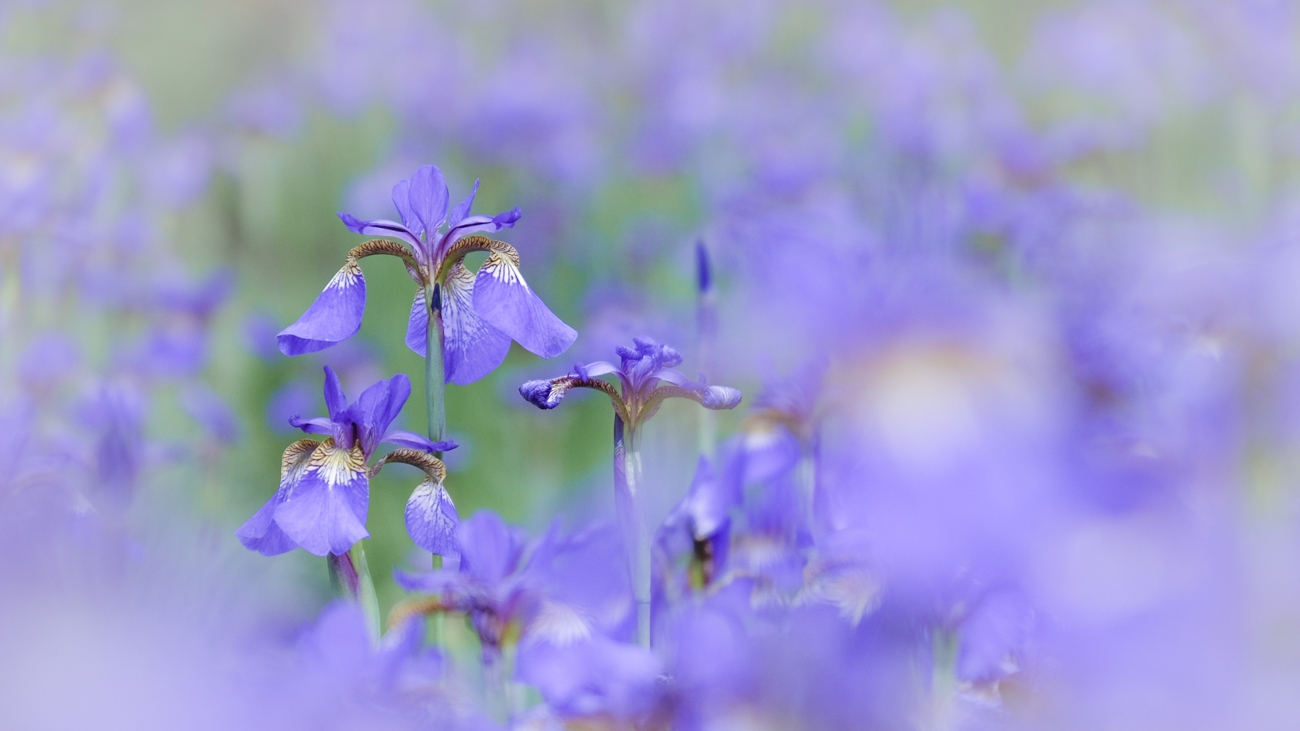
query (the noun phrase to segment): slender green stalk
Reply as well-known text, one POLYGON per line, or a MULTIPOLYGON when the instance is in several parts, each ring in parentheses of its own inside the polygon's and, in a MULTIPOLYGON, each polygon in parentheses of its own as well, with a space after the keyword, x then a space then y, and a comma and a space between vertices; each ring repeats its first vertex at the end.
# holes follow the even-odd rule
MULTIPOLYGON (((445 437, 446 424, 445 407, 445 366, 443 356, 443 332, 441 316, 441 286, 435 283, 432 288, 426 288, 427 323, 425 380, 429 438, 435 442, 442 441, 445 437)), ((441 451, 434 454, 441 459, 441 451)))
POLYGON ((640 646, 651 647, 651 548, 648 535, 643 522, 640 494, 643 484, 642 465, 639 451, 640 443, 639 429, 634 426, 626 426, 619 416, 615 416, 615 486, 620 525, 629 554, 629 574, 632 584, 637 616, 637 638, 640 646))
POLYGON ((358 541, 350 550, 349 554, 356 568, 359 580, 357 598, 363 610, 373 640, 377 642, 381 636, 381 622, 377 595, 364 552, 362 542, 358 541))
MULTIPOLYGON (((444 337, 441 316, 441 287, 437 284, 426 290, 426 300, 427 314, 425 380, 429 438, 436 443, 445 440, 446 423, 445 408, 445 368, 443 348, 444 337)), ((445 644, 444 617, 439 613, 430 617, 430 631, 432 642, 439 647, 445 644)), ((435 554, 432 558, 432 567, 435 571, 442 568, 443 556, 435 554)), ((443 455, 441 451, 436 451, 435 456, 441 459, 443 455)))
POLYGON ((484 646, 482 654, 482 663, 484 702, 484 708, 496 723, 505 724, 510 720, 511 710, 508 698, 505 661, 500 648, 484 646))

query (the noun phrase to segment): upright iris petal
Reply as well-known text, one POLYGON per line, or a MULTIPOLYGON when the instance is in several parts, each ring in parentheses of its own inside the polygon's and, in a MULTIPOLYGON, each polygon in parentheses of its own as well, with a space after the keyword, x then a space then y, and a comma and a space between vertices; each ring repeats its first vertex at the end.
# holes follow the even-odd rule
POLYGON ((474 309, 489 323, 533 353, 546 358, 551 358, 564 352, 576 340, 577 332, 556 317, 527 285, 516 263, 500 253, 494 252, 481 267, 475 280, 473 298, 474 309))
POLYGON ((425 165, 418 169, 410 181, 408 198, 410 209, 422 224, 424 230, 428 235, 436 231, 445 220, 449 198, 449 192, 442 171, 435 166, 425 165))
POLYGON ((399 213, 402 223, 417 236, 423 232, 423 225, 412 209, 410 202, 410 180, 404 180, 398 182, 392 189, 392 200, 399 213))
POLYGON ((277 335, 277 342, 282 353, 291 356, 320 351, 346 339, 357 333, 361 325, 366 299, 366 285, 360 266, 354 261, 349 261, 330 281, 308 310, 294 323, 277 335))

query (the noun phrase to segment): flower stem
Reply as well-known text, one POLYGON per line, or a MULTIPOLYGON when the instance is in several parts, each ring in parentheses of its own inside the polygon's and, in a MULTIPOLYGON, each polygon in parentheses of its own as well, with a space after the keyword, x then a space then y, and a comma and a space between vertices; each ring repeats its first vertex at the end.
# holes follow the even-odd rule
MULTIPOLYGON (((436 443, 445 440, 446 423, 445 406, 445 369, 443 345, 444 337, 441 315, 441 285, 436 283, 425 290, 427 313, 425 378, 428 425, 428 437, 436 443)), ((437 646, 444 645, 444 617, 439 612, 430 619, 430 630, 432 642, 437 646)), ((432 568, 436 571, 442 568, 443 556, 435 554, 432 558, 432 568)), ((444 456, 440 450, 433 454, 440 459, 444 456)))
MULTIPOLYGON (((446 423, 445 408, 445 366, 443 356, 443 333, 441 315, 441 287, 436 282, 432 288, 426 288, 427 323, 425 380, 429 438, 437 443, 445 438, 446 423)), ((436 452, 435 456, 441 458, 441 452, 436 452)))
POLYGON ((615 494, 620 526, 628 553, 629 571, 637 613, 637 641, 643 647, 651 647, 651 548, 642 518, 640 492, 643 485, 641 461, 639 452, 640 440, 639 430, 635 427, 627 428, 621 418, 616 414, 614 428, 614 458, 615 494))
POLYGON ((512 710, 509 705, 505 661, 500 647, 484 646, 482 653, 484 708, 495 722, 504 724, 509 722, 512 710))
POLYGON ((362 546, 362 542, 358 541, 347 553, 341 555, 329 554, 327 560, 331 582, 337 593, 346 598, 359 603, 367 620, 367 625, 373 640, 377 643, 381 635, 380 618, 377 596, 362 546))

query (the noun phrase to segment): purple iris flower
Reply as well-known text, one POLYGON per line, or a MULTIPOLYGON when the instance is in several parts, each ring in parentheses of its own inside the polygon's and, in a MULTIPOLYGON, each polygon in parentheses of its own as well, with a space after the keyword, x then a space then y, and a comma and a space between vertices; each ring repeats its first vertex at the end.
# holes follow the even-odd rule
POLYGON ((648 338, 634 338, 634 348, 617 347, 620 364, 601 361, 576 366, 571 374, 552 379, 529 381, 520 386, 519 392, 525 399, 542 409, 554 409, 570 389, 578 387, 599 389, 610 397, 618 417, 632 428, 638 427, 657 412, 664 399, 671 397, 688 398, 709 409, 733 409, 740 403, 742 396, 738 389, 692 381, 674 367, 682 363, 682 356, 671 347, 659 344, 648 338), (621 386, 621 394, 608 382, 598 379, 608 374, 616 375, 621 386))
POLYGON ((400 572, 396 574, 397 582, 408 590, 438 594, 438 610, 463 612, 468 616, 482 643, 485 661, 493 662, 500 650, 507 631, 512 623, 522 621, 536 611, 540 598, 536 584, 536 571, 550 554, 555 535, 551 533, 530 548, 521 534, 509 526, 494 512, 484 509, 460 524, 454 535, 461 561, 458 569, 447 569, 416 575, 400 572))
POLYGON ((440 462, 424 453, 454 449, 453 443, 436 443, 413 433, 390 428, 410 394, 410 381, 403 373, 368 387, 355 402, 348 403, 336 373, 326 365, 324 396, 330 416, 305 420, 295 416, 289 422, 307 433, 328 435, 324 441, 305 439, 288 446, 283 455, 280 487, 271 499, 235 533, 247 548, 265 555, 278 555, 298 546, 316 555, 344 554, 358 541, 368 536, 365 526, 368 511, 369 479, 388 461, 403 461, 424 468, 441 485, 440 462), (381 441, 403 446, 371 468, 366 465, 381 441))
POLYGON ((390 238, 361 244, 349 253, 344 267, 335 275, 305 314, 278 335, 280 350, 288 356, 320 351, 354 335, 360 328, 367 290, 358 260, 378 253, 400 257, 419 288, 410 313, 406 343, 417 354, 426 355, 431 310, 442 330, 446 381, 466 385, 488 374, 504 360, 512 339, 536 355, 549 358, 566 351, 576 337, 576 332, 556 317, 526 283, 520 270, 519 253, 510 245, 481 235, 513 227, 520 216, 518 207, 494 216, 469 215, 479 182, 463 202, 448 211, 449 192, 441 170, 428 164, 393 187, 392 198, 402 221, 360 219, 343 212, 338 216, 352 232, 390 238), (475 274, 463 264, 465 255, 476 250, 489 253, 486 261, 475 274))

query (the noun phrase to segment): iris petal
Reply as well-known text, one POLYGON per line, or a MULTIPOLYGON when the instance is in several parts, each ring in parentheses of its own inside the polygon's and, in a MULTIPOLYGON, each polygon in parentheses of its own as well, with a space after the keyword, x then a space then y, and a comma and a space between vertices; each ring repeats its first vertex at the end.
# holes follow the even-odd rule
POLYGON ((409 499, 405 511, 406 527, 413 541, 422 548, 435 554, 446 556, 457 555, 456 530, 459 524, 458 513, 444 485, 427 479, 417 487, 409 499))
POLYGON ((369 535, 364 525, 368 511, 368 479, 363 455, 359 446, 346 451, 327 439, 313 452, 300 479, 287 490, 283 500, 275 510, 275 521, 289 538, 311 553, 321 556, 331 553, 342 554, 358 541, 369 535))
POLYGON ((417 292, 410 311, 405 342, 409 349, 422 357, 426 357, 427 347, 427 305, 425 298, 424 290, 420 288, 417 292))
POLYGON ((410 206, 410 180, 400 180, 392 190, 392 200, 399 213, 402 223, 414 234, 418 236, 423 230, 422 224, 410 206))
POLYGON ((350 261, 330 281, 308 310, 295 322, 277 335, 277 342, 282 353, 289 356, 299 355, 323 350, 356 334, 360 330, 366 299, 366 285, 360 266, 350 261))
POLYGON ((446 216, 449 199, 449 192, 442 172, 436 166, 426 165, 418 169, 410 180, 409 199, 410 208, 423 225, 423 229, 432 238, 432 233, 438 229, 446 216))
POLYGON ((275 511, 283 501, 290 487, 296 483, 309 463, 309 459, 319 444, 312 440, 301 440, 289 446, 283 453, 280 484, 276 492, 261 509, 236 531, 236 535, 245 547, 267 556, 282 554, 297 547, 274 520, 275 511))
POLYGON ((553 357, 567 350, 576 338, 577 332, 553 314, 527 284, 515 263, 502 254, 493 252, 480 269, 475 280, 473 296, 474 308, 483 319, 533 353, 546 358, 553 357))
POLYGON ((274 521, 274 512, 285 490, 282 486, 270 500, 234 533, 244 546, 265 556, 277 555, 290 551, 297 546, 274 521))
POLYGON ((456 206, 448 217, 448 223, 449 227, 454 228, 466 217, 471 209, 480 185, 480 180, 476 179, 472 190, 465 200, 456 206))
POLYGON ((469 384, 487 375, 504 361, 510 346, 510 337, 481 317, 475 307, 475 277, 460 263, 452 267, 447 277, 443 300, 443 316, 446 341, 444 345, 446 380, 461 385, 469 384))

